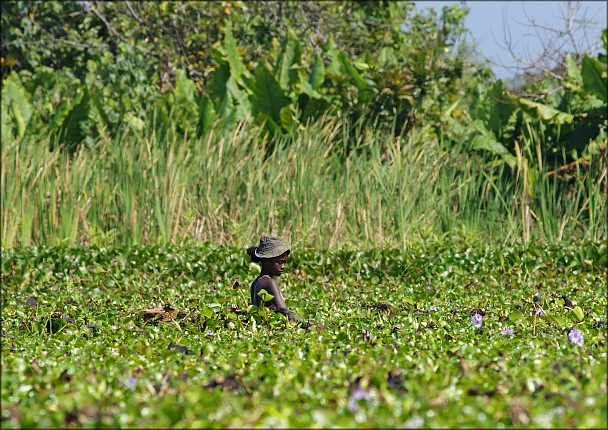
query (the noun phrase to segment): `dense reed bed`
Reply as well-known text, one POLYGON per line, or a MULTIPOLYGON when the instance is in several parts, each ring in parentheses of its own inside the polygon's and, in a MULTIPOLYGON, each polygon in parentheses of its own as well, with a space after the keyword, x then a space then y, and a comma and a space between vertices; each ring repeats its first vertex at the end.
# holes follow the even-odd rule
POLYGON ((2 246, 6 248, 34 245, 120 245, 195 242, 241 245, 251 244, 260 233, 281 234, 295 246, 328 247, 342 245, 366 248, 382 246, 400 247, 410 242, 452 235, 481 237, 505 243, 524 239, 552 241, 582 238, 597 240, 607 237, 606 160, 599 157, 584 174, 575 175, 568 181, 543 174, 536 175, 533 194, 525 198, 522 176, 505 165, 491 167, 476 156, 452 145, 448 148, 424 130, 414 130, 401 139, 369 127, 354 128, 335 119, 327 119, 278 139, 262 136, 258 128, 244 122, 230 135, 212 132, 200 140, 184 137, 170 141, 154 134, 139 137, 127 130, 114 142, 101 142, 92 148, 82 148, 72 154, 60 150, 50 151, 49 139, 2 142, 2 246))

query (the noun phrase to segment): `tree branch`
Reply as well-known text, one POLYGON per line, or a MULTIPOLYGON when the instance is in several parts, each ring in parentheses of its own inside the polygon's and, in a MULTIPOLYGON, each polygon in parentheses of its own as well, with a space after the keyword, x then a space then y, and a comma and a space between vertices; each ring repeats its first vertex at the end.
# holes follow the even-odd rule
POLYGON ((101 10, 99 2, 97 0, 93 6, 89 10, 98 17, 105 25, 109 32, 113 34, 125 43, 141 51, 146 55, 152 54, 156 56, 153 50, 147 49, 140 46, 136 44, 132 43, 128 40, 116 30, 112 26, 105 16, 101 14, 100 10, 101 10))

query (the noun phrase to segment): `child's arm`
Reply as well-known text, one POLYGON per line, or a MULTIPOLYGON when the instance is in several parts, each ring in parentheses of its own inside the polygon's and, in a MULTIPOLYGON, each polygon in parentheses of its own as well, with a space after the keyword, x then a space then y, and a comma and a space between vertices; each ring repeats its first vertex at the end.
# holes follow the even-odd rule
POLYGON ((265 302, 265 306, 272 310, 283 314, 291 321, 299 322, 306 326, 315 325, 323 329, 323 325, 317 322, 301 320, 294 315, 288 308, 280 291, 277 281, 273 279, 264 277, 259 280, 256 286, 256 294, 263 289, 274 296, 271 300, 265 302))
POLYGON ((274 296, 271 300, 264 302, 265 306, 272 310, 283 314, 288 317, 289 321, 299 321, 297 317, 293 313, 289 311, 282 295, 280 289, 276 280, 269 278, 260 278, 256 287, 256 294, 263 289, 274 296))
POLYGON ((256 287, 256 296, 260 290, 264 289, 270 294, 274 296, 271 300, 265 302, 265 306, 269 307, 273 306, 277 308, 287 308, 283 297, 278 286, 278 283, 274 279, 267 277, 263 277, 258 280, 256 287))

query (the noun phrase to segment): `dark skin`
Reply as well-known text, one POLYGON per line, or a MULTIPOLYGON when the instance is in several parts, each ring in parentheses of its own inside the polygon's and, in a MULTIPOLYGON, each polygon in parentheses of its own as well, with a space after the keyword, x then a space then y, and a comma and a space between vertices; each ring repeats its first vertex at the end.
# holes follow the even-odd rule
MULTIPOLYGON (((267 259, 262 259, 262 268, 255 287, 256 305, 260 305, 261 300, 257 294, 260 290, 265 290, 270 294, 274 296, 271 300, 265 302, 264 305, 271 309, 283 309, 287 310, 287 306, 279 288, 278 282, 274 278, 282 275, 283 274, 288 257, 288 252, 278 257, 267 259)), ((314 321, 308 321, 308 325, 315 325, 323 329, 323 325, 314 321)))
POLYGON ((272 300, 265 302, 265 307, 287 308, 279 288, 278 283, 274 278, 276 276, 280 276, 284 271, 286 262, 288 258, 288 254, 283 254, 281 256, 269 259, 262 259, 262 267, 260 275, 261 278, 256 282, 256 294, 263 289, 267 291, 270 294, 274 296, 272 300), (268 277, 261 277, 264 275, 268 275, 268 277))

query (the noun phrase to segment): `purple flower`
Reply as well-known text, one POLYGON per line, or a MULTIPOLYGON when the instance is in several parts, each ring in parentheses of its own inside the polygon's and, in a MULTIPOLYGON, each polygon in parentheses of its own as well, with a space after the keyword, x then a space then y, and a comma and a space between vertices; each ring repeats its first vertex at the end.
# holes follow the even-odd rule
POLYGON ((424 419, 418 415, 411 417, 405 424, 405 428, 420 428, 424 426, 424 419))
POLYGON ((365 329, 364 328, 361 332, 365 341, 369 341, 373 338, 372 337, 369 331, 365 329))
POLYGON ((480 314, 477 313, 472 316, 472 325, 478 328, 480 328, 482 324, 482 320, 483 318, 481 314, 480 314))
POLYGON ((568 336, 570 342, 575 344, 579 346, 583 346, 583 337, 580 331, 576 329, 571 329, 568 336))
POLYGON ((429 285, 427 285, 426 288, 426 290, 432 290, 432 287, 429 285))
POLYGON ((437 310, 435 306, 433 305, 429 308, 428 312, 432 312, 437 310))
POLYGON ((206 335, 208 337, 212 337, 214 334, 215 333, 211 330, 207 330, 206 335))
POLYGON ((536 316, 544 316, 545 314, 545 313, 542 308, 539 308, 536 312, 536 316))
POLYGON ((507 327, 502 328, 502 329, 500 332, 501 335, 508 335, 512 337, 514 332, 513 331, 512 327, 507 326, 507 327))
POLYGON ((137 379, 134 376, 130 376, 128 379, 123 382, 123 385, 129 388, 134 389, 137 383, 137 379))
POLYGON ((370 401, 371 397, 369 393, 364 389, 359 387, 354 390, 349 399, 348 407, 351 412, 357 412, 359 409, 357 402, 360 400, 370 401))

